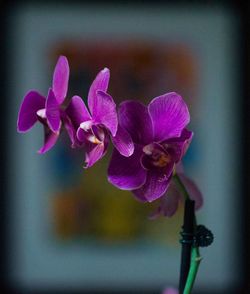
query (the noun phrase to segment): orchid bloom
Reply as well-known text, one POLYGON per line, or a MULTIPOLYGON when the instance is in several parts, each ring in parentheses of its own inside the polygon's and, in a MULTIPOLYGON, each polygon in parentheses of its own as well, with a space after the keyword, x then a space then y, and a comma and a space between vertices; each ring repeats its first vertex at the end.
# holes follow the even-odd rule
POLYGON ((44 127, 45 136, 44 137, 44 145, 38 152, 42 154, 46 152, 54 146, 59 136, 63 119, 64 121, 64 114, 61 106, 65 99, 67 92, 68 88, 69 72, 69 67, 68 62, 66 57, 60 56, 58 60, 54 71, 53 78, 52 88, 49 88, 47 99, 42 95, 38 92, 34 90, 29 91, 25 96, 21 105, 19 112, 17 124, 17 128, 18 132, 26 132, 30 130, 36 122, 40 122, 44 127))
POLYGON ((120 105, 119 116, 121 126, 129 132, 134 142, 135 148, 133 155, 129 157, 124 157, 114 149, 108 170, 108 181, 118 188, 125 190, 131 190, 137 199, 146 202, 151 202, 163 196, 169 187, 176 164, 180 161, 185 153, 192 138, 193 133, 189 131, 185 128, 189 122, 190 118, 187 106, 181 96, 173 92, 155 98, 149 103, 148 107, 136 101, 125 101, 120 105))
POLYGON ((165 289, 164 290, 162 293, 163 294, 177 294, 180 292, 175 288, 170 287, 165 289))
MULTIPOLYGON (((171 181, 169 188, 165 194, 161 197, 159 206, 157 208, 150 216, 150 219, 155 219, 161 215, 166 217, 170 217, 174 215, 178 208, 180 202, 184 200, 184 199, 181 192, 178 188, 174 181, 171 181)), ((177 164, 175 172, 176 172, 187 190, 188 193, 190 197, 190 199, 195 201, 195 209, 197 210, 201 208, 203 204, 203 199, 202 194, 199 189, 195 182, 184 174, 184 170, 181 163, 177 164)))
POLYGON ((88 95, 88 109, 82 99, 78 96, 73 96, 66 110, 66 112, 70 120, 69 131, 73 146, 84 145, 86 154, 85 160, 86 164, 86 168, 89 168, 105 155, 110 139, 118 151, 118 153, 128 157, 132 155, 134 151, 134 144, 128 132, 118 124, 118 118, 116 109, 116 105, 113 99, 107 92, 110 75, 109 69, 105 68, 98 73, 90 88, 88 95))

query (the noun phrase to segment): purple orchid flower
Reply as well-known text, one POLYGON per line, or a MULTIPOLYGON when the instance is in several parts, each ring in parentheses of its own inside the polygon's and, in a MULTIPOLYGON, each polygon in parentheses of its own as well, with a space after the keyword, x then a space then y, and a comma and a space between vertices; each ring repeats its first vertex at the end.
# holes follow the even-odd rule
POLYGON ((108 181, 118 188, 125 190, 132 190, 136 198, 145 202, 151 202, 159 198, 164 195, 168 188, 176 165, 182 158, 185 153, 192 138, 193 133, 189 131, 185 128, 189 122, 190 118, 188 109, 183 99, 177 93, 168 93, 153 99, 147 107, 140 103, 135 101, 125 101, 120 105, 119 116, 121 126, 129 132, 135 144, 135 149, 133 155, 127 158, 123 156, 114 149, 108 170, 108 181))
POLYGON ((116 108, 116 105, 113 99, 107 92, 110 75, 109 69, 105 68, 98 73, 90 88, 88 95, 88 110, 83 101, 79 96, 74 96, 71 100, 66 110, 66 112, 70 120, 68 127, 73 147, 84 145, 86 154, 85 160, 86 164, 86 168, 89 168, 105 155, 110 139, 119 153, 127 157, 132 155, 134 151, 134 145, 130 135, 125 129, 118 124, 118 120, 116 108))
POLYGON ((162 293, 163 294, 177 294, 180 292, 175 288, 169 287, 165 289, 164 289, 162 293))
POLYGON ((59 136, 62 123, 65 117, 64 113, 61 106, 66 96, 68 88, 69 72, 69 67, 68 62, 66 57, 60 56, 58 60, 54 71, 53 78, 52 88, 50 88, 48 92, 47 99, 42 95, 38 92, 34 90, 29 91, 25 96, 21 105, 19 112, 17 124, 17 130, 22 133, 28 131, 32 128, 35 123, 39 121, 44 127, 44 144, 42 148, 38 151, 41 154, 46 152, 52 148, 55 144, 59 136))
MULTIPOLYGON (((177 186, 174 181, 171 181, 169 188, 165 194, 161 197, 159 206, 157 208, 150 216, 150 219, 155 219, 159 217, 161 215, 167 217, 172 217, 175 213, 176 212, 180 202, 185 200, 184 199, 182 194, 179 190, 177 186)), ((176 172, 187 190, 188 193, 190 197, 190 199, 195 201, 195 209, 197 210, 201 208, 203 204, 203 199, 202 194, 195 182, 184 174, 184 170, 182 164, 180 163, 178 164, 177 164, 175 172, 176 172)))

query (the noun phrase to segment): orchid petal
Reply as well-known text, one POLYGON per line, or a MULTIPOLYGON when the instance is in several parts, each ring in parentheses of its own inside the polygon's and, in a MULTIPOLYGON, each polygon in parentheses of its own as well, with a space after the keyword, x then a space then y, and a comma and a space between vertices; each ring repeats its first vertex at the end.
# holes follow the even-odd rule
POLYGON ((66 113, 70 119, 72 123, 76 130, 79 127, 82 122, 86 121, 91 120, 91 117, 87 108, 84 102, 81 97, 80 97, 76 95, 72 97, 68 106, 65 111, 66 111, 66 113))
POLYGON ((188 130, 189 129, 184 129, 182 132, 181 136, 180 137, 180 141, 181 139, 184 143, 184 145, 182 147, 182 158, 185 155, 188 149, 193 137, 194 133, 188 130))
POLYGON ((174 215, 178 208, 179 203, 182 198, 181 192, 178 189, 175 184, 171 181, 171 182, 167 191, 162 197, 160 203, 160 204, 155 211, 152 212, 149 217, 151 219, 155 219, 162 215, 166 217, 171 217, 174 215))
POLYGON ((115 137, 112 137, 111 135, 111 139, 116 149, 118 150, 121 155, 128 157, 132 155, 134 151, 134 144, 129 133, 123 128, 119 125, 118 124, 118 129, 115 137))
MULTIPOLYGON (((161 208, 159 205, 157 208, 148 215, 148 219, 153 220, 154 220, 161 216, 161 208)), ((143 201, 145 202, 148 200, 143 201)), ((136 196, 135 194, 134 196, 136 196)))
POLYGON ((80 147, 82 146, 82 142, 79 141, 76 135, 76 129, 73 124, 72 122, 67 115, 63 118, 64 126, 69 136, 71 143, 71 147, 73 148, 80 147))
POLYGON ((55 144, 59 136, 59 133, 55 133, 50 130, 47 126, 44 126, 44 143, 43 147, 39 149, 38 153, 42 154, 50 150, 55 144))
POLYGON ((32 90, 32 91, 28 92, 24 98, 19 111, 17 124, 17 128, 18 132, 25 132, 32 128, 32 127, 37 121, 38 120, 37 115, 37 111, 45 107, 45 104, 46 98, 41 95, 37 92, 32 90))
POLYGON ((203 199, 202 194, 198 187, 194 182, 194 181, 187 177, 183 174, 179 174, 179 176, 184 185, 185 186, 190 197, 190 199, 195 201, 195 209, 197 210, 201 208, 203 204, 203 199))
POLYGON ((141 103, 136 101, 126 101, 121 103, 119 109, 119 117, 121 126, 127 130, 130 134, 134 142, 140 144, 145 145, 152 142, 153 138, 153 134, 152 123, 151 119, 149 115, 147 107, 141 103))
POLYGON ((142 154, 141 146, 135 145, 134 153, 129 157, 125 157, 121 155, 115 148, 114 150, 109 164, 108 171, 108 181, 112 184, 120 189, 125 190, 132 190, 141 187, 145 183, 146 179, 146 170, 142 168, 140 162, 140 158, 142 154))
POLYGON ((180 161, 185 154, 191 142, 193 135, 194 134, 190 131, 186 129, 185 128, 182 132, 180 137, 172 138, 165 141, 161 143, 162 145, 171 156, 172 158, 176 163, 180 161))
POLYGON ((191 142, 193 136, 193 132, 190 131, 186 129, 185 128, 182 132, 180 137, 172 138, 165 141, 162 144, 166 149, 168 152, 172 153, 173 157, 175 158, 175 162, 176 162, 180 161, 187 151, 188 148, 191 142))
POLYGON ((64 56, 60 56, 58 60, 54 71, 53 78, 53 91, 57 100, 59 104, 62 104, 66 96, 68 90, 69 72, 69 66, 67 58, 64 56))
POLYGON ((179 202, 182 196, 180 192, 177 188, 175 184, 171 181, 167 191, 162 197, 160 203, 160 204, 155 211, 152 212, 149 217, 151 219, 155 219, 162 215, 166 217, 171 217, 174 215, 178 208, 179 202))
POLYGON ((69 118, 65 118, 67 119, 64 119, 64 126, 69 136, 70 140, 72 144, 71 145, 72 148, 75 147, 75 142, 77 138, 76 137, 76 132, 74 127, 70 119, 69 118))
POLYGON ((149 170, 147 173, 147 178, 145 184, 141 187, 139 189, 133 190, 133 192, 137 198, 146 198, 148 202, 151 202, 161 197, 167 190, 169 186, 171 178, 171 175, 167 177, 163 177, 162 172, 161 170, 156 169, 154 170, 149 170))
POLYGON ((184 167, 182 161, 178 162, 175 166, 175 172, 179 174, 183 174, 184 172, 184 167))
POLYGON ((104 92, 106 92, 108 87, 110 75, 110 72, 108 68, 104 68, 104 69, 100 71, 97 75, 95 79, 90 87, 88 95, 88 105, 91 112, 93 116, 93 114, 95 111, 96 106, 98 103, 97 91, 100 90, 104 92))
POLYGON ((95 106, 92 112, 92 118, 96 125, 97 124, 102 124, 111 132, 112 136, 115 136, 117 131, 118 125, 118 121, 116 109, 116 105, 114 102, 112 97, 108 94, 102 91, 98 90, 96 94, 96 101, 95 106))
POLYGON ((60 128, 61 124, 60 114, 60 110, 59 105, 52 89, 49 89, 48 95, 45 108, 46 109, 45 112, 47 119, 48 124, 52 131, 54 132, 58 132, 60 128))
POLYGON ((81 126, 80 124, 80 126, 77 130, 76 135, 77 139, 81 142, 85 142, 87 141, 87 137, 86 137, 87 135, 83 128, 81 126))
POLYGON ((85 161, 86 165, 85 168, 88 168, 92 166, 105 155, 107 148, 107 143, 104 142, 99 144, 95 144, 89 143, 86 147, 86 156, 85 161))
POLYGON ((154 141, 163 141, 170 138, 174 137, 178 137, 181 135, 182 131, 189 122, 190 118, 189 112, 187 106, 181 96, 173 92, 155 98, 152 100, 148 107, 151 118, 153 123, 154 135, 154 141))
POLYGON ((172 185, 170 183, 170 185, 169 189, 164 197, 163 196, 162 202, 160 206, 163 214, 164 216, 169 217, 173 216, 177 210, 181 196, 180 192, 172 185))

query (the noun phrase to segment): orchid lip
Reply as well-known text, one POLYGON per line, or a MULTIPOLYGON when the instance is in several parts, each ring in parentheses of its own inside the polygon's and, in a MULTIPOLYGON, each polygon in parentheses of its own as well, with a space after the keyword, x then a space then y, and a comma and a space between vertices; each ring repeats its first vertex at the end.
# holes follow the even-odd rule
POLYGON ((160 182, 163 182, 167 180, 168 178, 166 174, 163 174, 163 176, 157 180, 160 182))
POLYGON ((142 166, 146 169, 149 169, 153 167, 159 168, 163 168, 169 164, 172 160, 172 157, 160 144, 156 143, 152 143, 143 147, 143 150, 144 154, 141 159, 142 166))
POLYGON ((94 144, 102 144, 104 141, 105 137, 105 133, 103 129, 98 126, 94 125, 92 120, 90 120, 88 121, 82 122, 78 130, 82 130, 87 141, 88 141, 94 144))
POLYGON ((105 138, 105 134, 104 130, 100 127, 95 125, 92 125, 91 130, 93 134, 96 138, 98 141, 103 142, 105 138))
POLYGON ((88 141, 95 144, 99 144, 104 143, 102 141, 98 140, 96 136, 92 135, 88 135, 87 138, 88 141))
POLYGON ((171 162, 171 156, 168 154, 164 153, 162 154, 157 154, 152 156, 153 160, 153 162, 152 162, 154 166, 159 167, 164 167, 169 163, 171 162))

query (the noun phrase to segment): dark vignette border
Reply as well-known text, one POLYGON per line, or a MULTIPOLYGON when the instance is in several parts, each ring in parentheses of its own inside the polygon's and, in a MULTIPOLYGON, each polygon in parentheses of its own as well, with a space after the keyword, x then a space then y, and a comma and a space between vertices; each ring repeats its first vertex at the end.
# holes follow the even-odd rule
MULTIPOLYGON (((242 283, 234 289, 225 289, 223 292, 213 291, 214 294, 233 293, 242 293, 246 294, 250 292, 250 255, 249 251, 250 245, 250 200, 248 196, 250 195, 250 157, 248 153, 250 146, 250 87, 249 71, 250 65, 250 34, 248 29, 249 21, 249 8, 246 1, 221 1, 217 0, 205 1, 182 1, 136 0, 132 1, 112 0, 104 3, 119 5, 150 5, 154 6, 158 4, 169 6, 169 5, 213 7, 221 6, 226 9, 230 10, 237 15, 239 19, 238 34, 239 35, 237 52, 240 76, 238 80, 240 92, 239 95, 241 113, 240 129, 241 151, 239 155, 239 159, 241 163, 241 195, 243 200, 240 206, 241 213, 237 214, 242 216, 238 223, 240 228, 239 236, 242 237, 239 243, 239 256, 241 267, 239 270, 242 276, 242 283)), ((11 77, 7 75, 8 62, 11 57, 8 48, 7 42, 10 28, 8 26, 11 10, 16 7, 33 2, 28 0, 16 1, 9 1, 5 0, 0 2, 0 25, 1 29, 0 40, 0 76, 1 86, 0 90, 1 96, 0 103, 0 107, 2 111, 0 118, 1 136, 0 152, 1 164, 1 187, 0 208, 1 217, 0 228, 1 232, 0 261, 0 287, 1 293, 72 293, 93 294, 97 293, 110 294, 142 293, 149 294, 160 293, 160 289, 152 289, 137 291, 132 290, 128 291, 83 291, 80 289, 47 289, 46 291, 37 289, 29 291, 15 287, 9 278, 9 259, 10 253, 8 249, 9 232, 7 231, 8 213, 8 197, 9 193, 8 188, 8 169, 6 157, 8 153, 8 148, 7 144, 9 140, 6 124, 6 119, 9 112, 8 99, 8 87, 11 77)), ((61 1, 60 4, 66 5, 91 3, 88 1, 77 1, 61 1)), ((57 4, 57 1, 37 1, 37 3, 48 4, 57 4)), ((97 4, 102 1, 92 0, 91 4, 97 4)), ((202 291, 203 294, 210 294, 202 291)))

